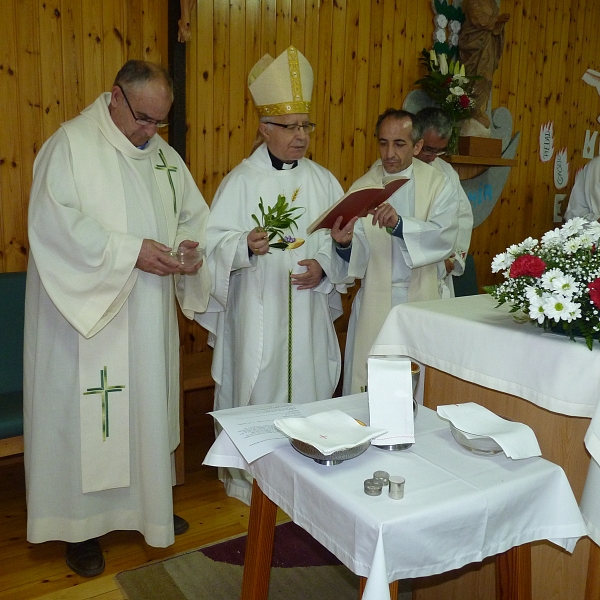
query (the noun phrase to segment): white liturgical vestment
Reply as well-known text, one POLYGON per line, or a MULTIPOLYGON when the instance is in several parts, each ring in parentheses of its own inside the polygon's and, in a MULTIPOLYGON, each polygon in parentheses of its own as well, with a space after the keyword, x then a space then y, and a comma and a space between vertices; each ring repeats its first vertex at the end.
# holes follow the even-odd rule
MULTIPOLYGON (((305 157, 291 170, 277 170, 272 166, 267 147, 263 144, 247 159, 231 171, 221 184, 212 203, 207 229, 207 258, 213 279, 212 299, 207 312, 196 318, 212 334, 208 342, 214 345, 212 375, 216 383, 215 410, 252 404, 306 402, 331 398, 341 375, 341 357, 333 320, 341 315, 341 300, 338 292, 346 290, 344 285, 334 286, 328 278, 331 267, 331 239, 328 230, 319 230, 310 235, 306 235, 306 228, 344 194, 332 173, 305 157), (246 236, 256 225, 251 215, 256 214, 260 221, 259 200, 263 201, 265 207, 274 205, 281 193, 292 207, 299 207, 298 228, 285 233, 305 241, 299 247, 284 250, 273 248, 263 256, 249 255, 246 236), (306 271, 298 262, 306 259, 316 259, 325 273, 319 285, 312 290, 299 290, 290 283, 290 273, 306 271)), ((226 481, 228 493, 248 502, 249 490, 234 490, 226 481)))
POLYGON ((196 276, 160 277, 135 268, 143 239, 153 239, 175 249, 185 239, 199 241, 204 248, 208 209, 182 159, 156 134, 143 149, 135 148, 113 123, 108 112, 109 93, 102 95, 78 117, 66 123, 46 142, 36 161, 29 210, 29 236, 31 247, 27 281, 24 364, 24 420, 28 521, 28 540, 35 543, 54 539, 77 542, 120 529, 140 530, 150 545, 163 547, 173 543, 171 454, 179 442, 178 409, 178 331, 175 296, 187 318, 207 307, 211 275, 204 265, 196 276))
MULTIPOLYGON (((452 254, 458 231, 458 199, 453 185, 446 175, 416 158, 406 170, 395 175, 410 179, 387 201, 402 218, 403 238, 392 236, 386 230, 372 225, 371 215, 359 220, 355 226, 350 263, 337 256, 334 263, 333 280, 349 283, 349 278, 365 278, 353 302, 346 344, 344 383, 344 395, 361 391, 367 383, 366 359, 371 346, 391 307, 404 302, 439 298, 438 263, 452 254)), ((386 173, 378 160, 368 173, 353 184, 352 189, 380 183, 386 173)))

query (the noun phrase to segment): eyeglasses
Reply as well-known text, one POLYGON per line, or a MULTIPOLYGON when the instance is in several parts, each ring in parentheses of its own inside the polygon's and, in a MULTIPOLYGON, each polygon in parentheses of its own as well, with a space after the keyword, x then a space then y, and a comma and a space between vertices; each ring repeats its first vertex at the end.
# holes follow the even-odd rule
POLYGON ((140 125, 145 126, 155 126, 158 128, 162 128, 168 125, 168 122, 160 121, 156 121, 152 119, 148 118, 143 118, 137 117, 133 110, 129 101, 123 89, 120 85, 117 85, 121 91, 128 107, 135 122, 140 125))
POLYGON ((447 151, 447 148, 441 149, 440 149, 429 147, 424 146, 422 149, 422 152, 429 155, 434 155, 438 157, 445 155, 447 151))
POLYGON ((293 124, 283 124, 274 122, 270 122, 266 121, 265 124, 271 124, 286 130, 291 133, 294 133, 302 129, 306 134, 314 132, 317 125, 313 123, 293 124))

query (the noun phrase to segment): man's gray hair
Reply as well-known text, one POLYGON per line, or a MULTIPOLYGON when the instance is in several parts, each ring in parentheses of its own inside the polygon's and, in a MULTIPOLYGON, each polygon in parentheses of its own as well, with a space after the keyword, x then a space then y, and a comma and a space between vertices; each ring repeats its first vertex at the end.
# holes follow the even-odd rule
POLYGON ((422 108, 417 114, 416 117, 420 124, 423 134, 427 131, 431 129, 442 139, 449 139, 452 133, 452 122, 447 113, 441 109, 433 107, 422 108))
POLYGON ((421 129, 418 121, 413 113, 400 109, 389 108, 380 115, 379 116, 376 124, 375 133, 376 137, 379 138, 380 127, 383 121, 389 118, 391 119, 398 120, 406 119, 410 120, 412 126, 410 138, 414 146, 422 138, 423 130, 421 129))
POLYGON ((138 60, 129 60, 123 66, 116 75, 113 86, 119 86, 122 88, 140 87, 155 80, 163 80, 168 86, 173 96, 173 81, 167 70, 163 66, 150 62, 138 60))

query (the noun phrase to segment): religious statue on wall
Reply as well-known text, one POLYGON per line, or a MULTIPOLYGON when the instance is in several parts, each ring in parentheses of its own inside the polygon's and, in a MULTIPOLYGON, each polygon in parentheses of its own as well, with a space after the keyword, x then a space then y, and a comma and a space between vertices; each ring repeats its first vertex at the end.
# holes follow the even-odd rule
POLYGON ((506 13, 500 14, 499 7, 496 0, 463 0, 462 9, 466 18, 460 30, 458 43, 460 59, 468 74, 481 76, 474 86, 475 110, 472 117, 463 127, 461 134, 483 137, 490 137, 490 119, 486 112, 492 88, 492 77, 499 64, 503 49, 504 35, 504 26, 511 16, 506 13))
POLYGON ((178 22, 178 41, 184 43, 190 41, 191 37, 191 13, 196 3, 196 0, 180 0, 181 16, 178 22))

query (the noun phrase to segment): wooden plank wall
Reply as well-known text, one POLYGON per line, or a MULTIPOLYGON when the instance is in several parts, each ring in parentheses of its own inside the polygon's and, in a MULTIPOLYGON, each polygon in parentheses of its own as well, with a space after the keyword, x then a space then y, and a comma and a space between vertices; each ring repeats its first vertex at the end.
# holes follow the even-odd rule
MULTIPOLYGON (((376 116, 388 106, 399 106, 420 74, 418 60, 420 49, 430 46, 433 29, 431 0, 199 0, 192 14, 192 40, 188 45, 188 161, 199 186, 209 203, 224 175, 247 155, 255 135, 257 118, 246 84, 247 72, 266 51, 275 56, 292 43, 306 55, 315 70, 312 117, 318 126, 311 145, 310 156, 331 170, 346 189, 378 157, 373 132, 376 116)), ((118 67, 129 57, 166 62, 167 26, 167 0, 2 0, 3 15, 0 21, 0 98, 7 109, 0 133, 0 271, 22 270, 27 266, 26 212, 34 154, 62 121, 73 116, 109 86, 118 67)), ((586 130, 599 131, 600 100, 595 89, 580 80, 588 66, 600 71, 600 36, 596 35, 600 16, 599 0, 501 0, 501 11, 512 14, 506 29, 504 56, 494 78, 493 107, 506 106, 511 110, 522 139, 517 153, 518 167, 513 168, 502 197, 488 219, 474 231, 472 244, 480 285, 494 282, 488 267, 494 255, 529 235, 536 236, 553 227, 553 163, 540 163, 538 145, 540 124, 554 121, 556 149, 567 147, 571 174, 568 191, 576 170, 587 162, 581 155, 586 130)), ((192 327, 185 346, 205 345, 192 327)))
POLYGON ((115 75, 124 62, 132 57, 167 63, 167 4, 165 0, 1 0, 2 16, 0 20, 0 99, 5 112, 0 131, 0 271, 23 271, 27 265, 27 209, 34 159, 42 145, 57 129, 62 122, 75 116, 102 92, 109 90, 115 75))
MULTIPOLYGON (((399 107, 420 73, 417 59, 422 48, 431 44, 433 14, 430 0, 407 1, 401 0, 235 0, 227 2, 200 2, 195 14, 195 29, 188 53, 189 156, 191 169, 207 199, 211 199, 223 176, 249 152, 258 122, 245 81, 250 68, 266 51, 275 57, 291 43, 300 49, 313 65, 315 76, 312 117, 318 126, 311 145, 311 157, 334 172, 345 189, 369 167, 378 154, 372 133, 377 115, 388 106, 399 107)), ((600 71, 600 58, 597 25, 600 21, 600 3, 596 0, 501 0, 501 11, 512 14, 506 28, 504 55, 494 81, 492 107, 507 106, 515 118, 515 131, 522 132, 517 157, 520 165, 513 169, 501 199, 487 221, 474 231, 472 247, 481 285, 494 282, 489 266, 494 255, 529 235, 536 236, 553 227, 553 162, 542 164, 539 159, 538 141, 540 124, 554 120, 556 150, 567 146, 571 172, 569 190, 576 170, 588 161, 580 156, 586 129, 600 130, 596 117, 600 114, 600 104, 597 91, 580 80, 588 66, 600 71)))

